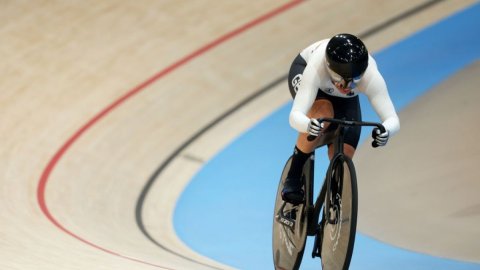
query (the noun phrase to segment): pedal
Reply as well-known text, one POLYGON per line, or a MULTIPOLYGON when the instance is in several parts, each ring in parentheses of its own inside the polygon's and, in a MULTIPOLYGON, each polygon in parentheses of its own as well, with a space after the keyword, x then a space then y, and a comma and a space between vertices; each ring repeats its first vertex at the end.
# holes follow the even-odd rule
POLYGON ((285 210, 284 209, 286 205, 285 201, 282 206, 277 213, 276 217, 276 221, 286 226, 292 230, 292 232, 295 227, 296 219, 296 209, 291 209, 285 214, 284 215, 285 210))

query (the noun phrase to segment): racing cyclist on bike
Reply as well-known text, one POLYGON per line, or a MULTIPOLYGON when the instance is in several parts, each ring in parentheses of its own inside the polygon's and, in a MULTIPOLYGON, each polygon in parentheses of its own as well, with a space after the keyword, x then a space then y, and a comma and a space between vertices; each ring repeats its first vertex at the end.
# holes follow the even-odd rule
MULTIPOLYGON (((328 123, 319 123, 316 119, 325 117, 357 121, 361 121, 361 112, 358 94, 361 93, 365 94, 384 125, 386 132, 382 133, 376 128, 372 131, 372 136, 378 146, 384 146, 390 137, 400 129, 399 119, 389 95, 386 84, 377 67, 376 63, 361 40, 352 34, 338 34, 331 38, 319 41, 305 48, 295 59, 290 68, 288 79, 289 90, 294 100, 289 119, 290 125, 299 132, 299 134, 292 157, 291 165, 281 194, 284 201, 294 204, 301 204, 304 200, 304 195, 301 178, 303 166, 305 162, 316 148, 319 138, 329 127, 328 123), (316 140, 310 141, 306 140, 308 135, 316 136, 316 140)), ((345 136, 344 153, 352 159, 359 140, 361 127, 350 127, 346 131, 345 136)), ((333 153, 333 146, 328 144, 328 155, 331 160, 333 153)), ((331 129, 335 128, 332 124, 331 129)))

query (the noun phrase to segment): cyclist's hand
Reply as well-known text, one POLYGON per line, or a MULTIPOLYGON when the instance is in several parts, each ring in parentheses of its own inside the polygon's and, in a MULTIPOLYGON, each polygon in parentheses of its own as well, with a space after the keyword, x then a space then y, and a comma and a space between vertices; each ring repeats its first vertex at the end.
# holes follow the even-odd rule
POLYGON ((372 132, 372 137, 376 146, 384 146, 387 144, 389 137, 389 133, 387 129, 384 133, 381 133, 380 129, 376 128, 374 128, 372 132))
POLYGON ((320 132, 324 130, 323 129, 325 125, 323 122, 321 123, 316 119, 312 118, 311 120, 310 118, 310 123, 309 123, 307 131, 308 133, 309 134, 313 136, 319 136, 320 132))

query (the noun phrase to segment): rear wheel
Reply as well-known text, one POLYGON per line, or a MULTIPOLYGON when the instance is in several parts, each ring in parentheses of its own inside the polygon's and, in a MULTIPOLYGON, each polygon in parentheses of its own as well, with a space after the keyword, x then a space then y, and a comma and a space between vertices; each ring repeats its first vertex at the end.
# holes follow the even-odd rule
POLYGON ((321 253, 322 263, 322 269, 329 270, 337 270, 348 269, 353 251, 356 230, 358 201, 358 194, 355 170, 352 161, 346 156, 340 155, 335 157, 332 161, 326 178, 330 180, 330 190, 325 197, 325 202, 323 212, 323 225, 321 253), (329 209, 325 209, 329 206, 329 209))
POLYGON ((285 166, 280 181, 277 192, 275 204, 273 224, 273 254, 275 269, 298 269, 301 263, 304 251, 307 234, 307 220, 305 217, 306 213, 304 204, 294 206, 293 204, 286 203, 282 200, 281 193, 288 172, 290 168, 291 160, 290 157, 285 166))

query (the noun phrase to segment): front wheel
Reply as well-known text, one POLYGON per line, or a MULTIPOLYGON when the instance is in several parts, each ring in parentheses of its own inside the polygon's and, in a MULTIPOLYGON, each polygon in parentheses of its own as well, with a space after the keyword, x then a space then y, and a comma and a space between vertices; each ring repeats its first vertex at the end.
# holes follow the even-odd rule
POLYGON ((343 155, 339 155, 333 159, 327 174, 327 179, 330 179, 329 191, 325 197, 325 202, 323 212, 323 221, 322 242, 321 251, 322 265, 322 269, 331 270, 344 270, 349 268, 350 263, 353 251, 356 231, 358 202, 358 194, 356 176, 353 162, 347 157, 343 155))

